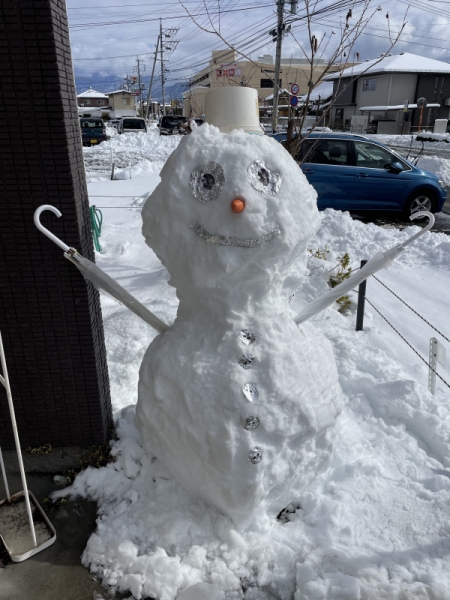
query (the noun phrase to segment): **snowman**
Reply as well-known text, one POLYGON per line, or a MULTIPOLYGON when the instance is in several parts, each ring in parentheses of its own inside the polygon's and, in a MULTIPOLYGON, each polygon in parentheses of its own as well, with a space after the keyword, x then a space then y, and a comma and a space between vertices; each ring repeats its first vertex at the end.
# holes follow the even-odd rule
MULTIPOLYGON (((170 273, 169 284, 175 288, 180 303, 174 324, 153 341, 145 354, 140 371, 136 422, 144 447, 162 461, 183 487, 230 517, 238 527, 257 527, 267 516, 274 517, 331 462, 337 418, 343 408, 334 354, 330 343, 309 322, 298 326, 289 305, 289 286, 293 272, 305 277, 307 244, 320 224, 315 192, 290 154, 274 139, 228 126, 203 125, 184 137, 161 171, 161 182, 145 203, 142 214, 144 238, 170 273)), ((247 88, 231 88, 235 94, 256 92, 247 88)))
POLYGON ((379 270, 388 267, 406 247, 432 228, 435 218, 429 211, 416 212, 411 219, 428 217, 428 224, 401 243, 373 257, 344 282, 305 306, 297 316, 289 310, 288 296, 306 274, 306 247, 319 224, 315 192, 291 156, 276 141, 260 134, 256 90, 237 87, 211 90, 206 94, 207 123, 183 139, 161 171, 161 182, 143 207, 143 235, 170 274, 169 284, 176 288, 179 304, 176 321, 169 327, 96 265, 65 244, 40 223, 40 214, 48 209, 60 218, 61 212, 52 205, 41 205, 34 213, 36 227, 60 247, 87 280, 110 294, 160 333, 149 346, 140 369, 136 422, 144 448, 158 457, 185 488, 231 518, 240 529, 259 529, 288 505, 330 463, 342 401, 332 345, 307 321, 379 270))

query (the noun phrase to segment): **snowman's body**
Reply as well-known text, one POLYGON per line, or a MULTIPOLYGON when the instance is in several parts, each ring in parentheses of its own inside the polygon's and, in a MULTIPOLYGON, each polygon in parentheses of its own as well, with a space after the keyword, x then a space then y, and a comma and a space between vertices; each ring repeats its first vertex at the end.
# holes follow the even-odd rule
POLYGON ((167 333, 157 337, 147 350, 140 372, 137 422, 143 444, 162 461, 182 485, 243 525, 262 514, 276 515, 328 464, 333 450, 332 431, 342 404, 333 351, 328 341, 307 323, 298 328, 289 307, 286 283, 294 266, 305 272, 306 246, 318 223, 315 193, 291 157, 273 140, 236 131, 223 135, 214 127, 203 126, 182 140, 162 171, 162 181, 143 208, 144 235, 171 275, 170 284, 176 286, 180 304, 176 321, 167 333), (245 209, 239 214, 231 212, 230 203, 236 196, 245 202, 245 209))

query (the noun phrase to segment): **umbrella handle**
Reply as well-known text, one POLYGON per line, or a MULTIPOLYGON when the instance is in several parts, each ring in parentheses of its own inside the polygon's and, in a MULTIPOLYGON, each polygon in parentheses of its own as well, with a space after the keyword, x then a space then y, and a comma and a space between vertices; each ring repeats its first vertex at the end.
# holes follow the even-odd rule
POLYGON ((435 222, 435 217, 431 212, 425 211, 422 211, 415 213, 410 216, 410 220, 413 220, 419 217, 428 217, 429 221, 427 225, 414 235, 404 242, 400 246, 402 250, 408 245, 424 234, 432 228, 435 222))
POLYGON ((42 225, 40 221, 40 216, 42 212, 48 210, 54 213, 57 217, 61 217, 62 213, 55 207, 51 205, 45 204, 37 208, 34 214, 34 222, 37 228, 45 235, 62 249, 66 252, 68 252, 70 248, 63 242, 57 237, 42 225))

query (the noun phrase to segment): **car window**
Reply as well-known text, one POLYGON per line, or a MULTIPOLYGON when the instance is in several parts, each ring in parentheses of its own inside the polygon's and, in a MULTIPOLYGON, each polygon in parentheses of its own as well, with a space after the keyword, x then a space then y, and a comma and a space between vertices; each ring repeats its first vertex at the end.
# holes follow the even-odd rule
POLYGON ((145 123, 143 120, 137 119, 124 119, 123 122, 123 128, 140 129, 145 129, 145 123))
POLYGON ((83 121, 81 122, 81 126, 84 128, 99 128, 103 127, 103 123, 102 121, 94 120, 91 120, 87 121, 83 121))
POLYGON ((375 144, 364 142, 354 142, 356 158, 356 166, 362 168, 372 168, 385 169, 395 162, 401 162, 398 157, 387 150, 375 144))
POLYGON ((167 127, 173 126, 177 127, 182 123, 186 122, 186 117, 176 117, 170 116, 172 117, 163 117, 162 122, 162 126, 167 127))
POLYGON ((311 139, 306 139, 301 145, 300 152, 296 159, 306 163, 326 164, 335 165, 349 165, 348 145, 346 140, 326 139, 321 140, 311 139))

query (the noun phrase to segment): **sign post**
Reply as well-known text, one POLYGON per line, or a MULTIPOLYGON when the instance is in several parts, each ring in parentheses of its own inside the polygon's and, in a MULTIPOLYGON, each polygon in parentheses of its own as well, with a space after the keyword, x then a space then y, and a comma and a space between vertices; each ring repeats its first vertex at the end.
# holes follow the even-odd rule
POLYGON ((420 108, 420 116, 419 120, 418 133, 420 133, 422 124, 423 114, 424 109, 427 105, 427 101, 424 97, 417 99, 417 107, 420 108))
POLYGON ((404 102, 403 112, 403 116, 401 126, 401 130, 400 134, 403 135, 404 125, 406 115, 408 111, 409 102, 410 101, 406 100, 404 102))

